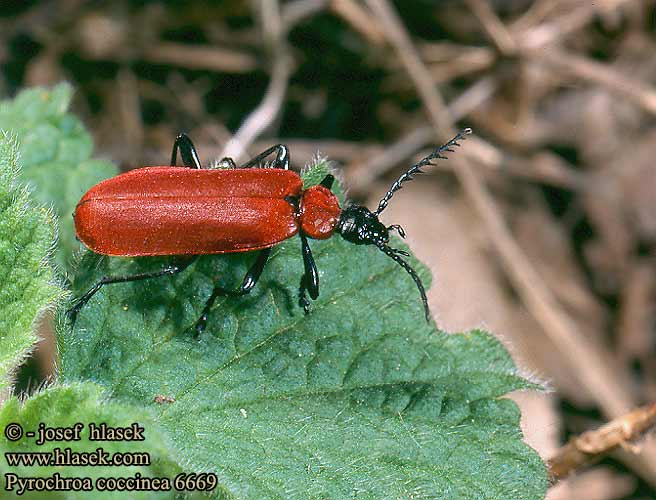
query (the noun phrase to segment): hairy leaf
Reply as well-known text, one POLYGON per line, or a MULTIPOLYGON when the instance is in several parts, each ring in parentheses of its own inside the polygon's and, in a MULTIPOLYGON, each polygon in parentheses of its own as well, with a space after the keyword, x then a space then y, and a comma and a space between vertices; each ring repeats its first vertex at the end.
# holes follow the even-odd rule
MULTIPOLYGON (((350 245, 337 236, 328 240, 311 242, 321 279, 321 294, 306 317, 297 305, 298 282, 303 268, 298 237, 277 245, 257 287, 247 297, 218 299, 210 314, 208 328, 198 339, 189 332, 215 282, 237 287, 254 255, 204 256, 179 276, 106 286, 82 310, 73 331, 61 320, 62 374, 67 381, 90 378, 107 387, 114 398, 148 406, 157 393, 175 398, 172 404, 154 407, 161 425, 169 431, 185 460, 195 469, 216 471, 229 498, 248 499, 280 498, 289 499, 372 499, 423 498, 523 500, 543 498, 546 488, 545 469, 537 454, 522 442, 516 404, 500 397, 512 390, 535 387, 519 375, 504 346, 484 331, 448 335, 425 323, 417 289, 407 273, 375 248, 350 245)), ((103 275, 120 275, 157 269, 167 260, 102 258, 87 252, 81 262, 74 288, 77 296, 103 275)), ((324 162, 308 174, 316 181, 327 172, 324 162)), ((411 258, 427 286, 430 278, 426 269, 411 258)))
POLYGON ((91 158, 93 147, 92 139, 78 119, 67 112, 73 92, 68 84, 60 84, 52 89, 36 88, 23 91, 12 100, 0 102, 0 129, 12 131, 19 139, 22 166, 21 179, 29 184, 37 200, 46 205, 52 205, 59 218, 57 258, 57 264, 67 266, 73 251, 80 247, 75 238, 72 216, 76 203, 88 188, 100 181, 117 173, 116 167, 108 162, 91 158))
POLYGON ((50 211, 31 202, 26 188, 17 184, 18 166, 18 147, 16 141, 5 133, 0 132, 0 277, 0 362, 0 401, 9 394, 9 380, 14 371, 18 367, 37 340, 34 330, 35 319, 40 311, 63 295, 63 290, 55 284, 52 270, 47 263, 55 233, 53 217, 50 211))
MULTIPOLYGON (((3 491, 8 483, 5 474, 14 474, 20 478, 51 477, 56 473, 63 477, 91 478, 94 490, 87 493, 76 491, 61 491, 49 494, 48 498, 155 498, 174 498, 174 491, 158 492, 139 491, 119 492, 104 492, 95 487, 95 480, 100 477, 125 478, 137 476, 167 478, 172 482, 180 470, 173 458, 173 448, 168 438, 143 408, 133 408, 125 404, 104 401, 101 387, 87 382, 61 386, 53 386, 33 395, 22 404, 15 398, 10 399, 0 411, 0 430, 11 424, 18 424, 22 427, 23 437, 17 441, 9 441, 4 434, 0 436, 0 448, 3 452, 0 462, 0 472, 3 478, 3 491), (115 453, 125 454, 130 453, 140 453, 132 460, 139 460, 141 465, 122 466, 104 465, 97 466, 27 465, 9 465, 6 453, 36 452, 44 454, 51 453, 56 448, 65 453, 67 447, 74 453, 93 453, 100 447, 106 454, 104 460, 113 460, 115 453), (143 428, 144 441, 89 441, 89 426, 92 422, 98 427, 103 423, 110 427, 130 427, 134 422, 143 428), (79 436, 80 441, 52 441, 40 445, 36 444, 39 437, 39 424, 54 428, 72 427, 78 422, 84 424, 79 436), (26 437, 25 432, 35 432, 35 437, 26 437)), ((19 498, 43 498, 44 493, 31 490, 19 498)), ((15 485, 11 491, 17 494, 19 486, 15 485)))

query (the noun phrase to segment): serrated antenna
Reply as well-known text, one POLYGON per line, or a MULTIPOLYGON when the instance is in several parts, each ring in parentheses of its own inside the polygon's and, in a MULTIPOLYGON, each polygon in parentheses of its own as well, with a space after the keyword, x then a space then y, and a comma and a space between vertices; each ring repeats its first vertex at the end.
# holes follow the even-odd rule
POLYGON ((459 141, 465 139, 468 134, 472 133, 471 128, 465 128, 459 132, 456 136, 446 143, 436 149, 429 155, 413 165, 394 182, 388 191, 380 201, 377 210, 373 213, 378 216, 387 206, 396 191, 400 190, 403 183, 413 179, 413 175, 423 173, 422 167, 433 165, 432 160, 437 159, 448 159, 443 153, 448 152, 453 152, 452 147, 460 146, 459 141))

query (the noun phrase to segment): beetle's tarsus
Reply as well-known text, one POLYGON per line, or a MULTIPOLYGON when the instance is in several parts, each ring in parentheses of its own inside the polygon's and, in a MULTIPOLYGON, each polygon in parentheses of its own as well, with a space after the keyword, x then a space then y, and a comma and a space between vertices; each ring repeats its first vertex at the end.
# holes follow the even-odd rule
POLYGON ((311 303, 310 302, 307 298, 305 294, 305 290, 301 289, 298 303, 299 305, 303 310, 305 315, 308 315, 310 312, 310 307, 311 303))
POLYGON ((75 324, 78 314, 81 309, 88 301, 91 297, 97 290, 100 286, 96 285, 84 295, 75 301, 75 302, 65 313, 66 317, 71 323, 73 325, 75 324), (92 291, 93 289, 93 293, 89 293, 92 291))
POLYGON ((310 308, 311 303, 307 296, 307 278, 306 274, 303 274, 300 281, 299 290, 299 295, 298 304, 303 310, 305 315, 309 314, 310 308))
POLYGON ((75 324, 77 317, 78 314, 81 308, 84 304, 79 301, 70 308, 65 312, 65 315, 68 321, 73 325, 75 324))
POLYGON ((198 338, 202 334, 206 327, 207 323, 207 314, 203 313, 196 322, 193 327, 193 336, 194 338, 198 338))

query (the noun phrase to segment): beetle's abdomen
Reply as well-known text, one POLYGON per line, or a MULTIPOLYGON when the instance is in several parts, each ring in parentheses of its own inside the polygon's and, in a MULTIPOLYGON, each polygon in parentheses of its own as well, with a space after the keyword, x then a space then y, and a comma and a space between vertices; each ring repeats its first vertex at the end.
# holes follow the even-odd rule
POLYGON ((312 238, 319 239, 326 239, 330 237, 335 229, 341 213, 337 197, 327 188, 320 185, 309 187, 304 193, 301 202, 301 207, 300 224, 303 232, 312 238))
POLYGON ((202 170, 179 167, 146 167, 125 173, 102 182, 90 189, 79 202, 74 217, 77 236, 91 250, 106 255, 127 256, 181 255, 237 252, 267 248, 296 234, 299 227, 292 207, 284 198, 288 196, 300 196, 302 189, 301 179, 296 173, 280 169, 202 170))

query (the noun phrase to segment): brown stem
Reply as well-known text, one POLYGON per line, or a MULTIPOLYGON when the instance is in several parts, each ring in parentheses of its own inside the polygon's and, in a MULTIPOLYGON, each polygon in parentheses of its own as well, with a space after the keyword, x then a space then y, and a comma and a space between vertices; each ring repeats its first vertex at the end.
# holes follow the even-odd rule
POLYGON ((656 402, 637 409, 613 420, 597 429, 585 432, 579 436, 571 439, 568 443, 558 450, 554 456, 548 460, 548 468, 549 480, 552 485, 576 471, 588 465, 595 463, 620 446, 633 451, 637 451, 629 446, 630 442, 642 436, 651 429, 656 427, 656 402))

